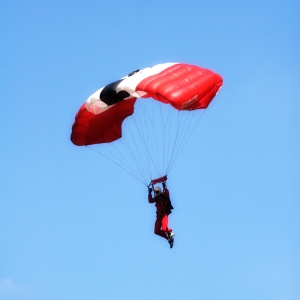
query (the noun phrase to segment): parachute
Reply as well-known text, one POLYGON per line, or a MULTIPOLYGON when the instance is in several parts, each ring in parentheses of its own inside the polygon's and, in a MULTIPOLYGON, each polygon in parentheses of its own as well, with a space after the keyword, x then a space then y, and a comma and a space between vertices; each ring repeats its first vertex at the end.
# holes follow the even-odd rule
POLYGON ((193 65, 182 63, 165 63, 134 71, 117 81, 102 87, 89 97, 76 114, 75 121, 72 127, 71 140, 76 146, 85 146, 97 144, 103 145, 116 143, 118 140, 126 143, 125 151, 119 149, 119 145, 115 147, 117 151, 113 159, 109 157, 112 151, 106 149, 102 154, 118 164, 136 178, 145 183, 154 178, 167 175, 171 164, 178 155, 189 136, 188 132, 197 125, 191 125, 191 114, 207 108, 219 90, 223 83, 222 77, 210 70, 193 65), (131 125, 126 125, 130 133, 124 133, 124 122, 130 115, 133 119, 136 129, 131 129, 131 125), (156 162, 162 159, 166 161, 166 155, 168 161, 161 171, 157 169, 156 162), (156 146, 156 150, 151 149, 160 139, 164 145, 156 146), (142 148, 145 153, 144 163, 139 153, 142 148), (126 162, 126 155, 126 151, 132 162, 126 162), (136 165, 137 171, 131 171, 132 165, 136 165), (179 115, 186 115, 184 123, 179 115), (178 115, 175 119, 170 116, 174 113, 178 115), (130 135, 132 141, 125 142, 130 135), (169 154, 165 153, 172 144, 169 154), (183 133, 180 141, 180 127, 183 133), (157 175, 153 175, 153 165, 157 175), (161 134, 161 138, 157 138, 157 134, 161 134), (136 141, 139 136, 140 142, 136 141), (153 111, 149 110, 150 105, 153 111), (171 137, 173 141, 169 142, 171 137), (177 152, 174 150, 178 147, 177 152))

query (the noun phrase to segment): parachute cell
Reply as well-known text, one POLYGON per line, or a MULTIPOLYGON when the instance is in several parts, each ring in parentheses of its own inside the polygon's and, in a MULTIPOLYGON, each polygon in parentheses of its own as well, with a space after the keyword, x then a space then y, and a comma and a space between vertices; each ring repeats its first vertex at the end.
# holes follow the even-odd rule
POLYGON ((128 116, 132 115, 134 109, 134 105, 135 99, 129 99, 131 100, 121 102, 117 105, 112 105, 109 110, 104 110, 100 113, 96 114, 86 109, 86 105, 84 103, 81 107, 75 118, 75 122, 73 125, 72 130, 71 139, 74 144, 78 146, 88 145, 100 143, 108 143, 120 138, 121 138, 122 134, 122 130, 121 129, 123 120, 128 116))

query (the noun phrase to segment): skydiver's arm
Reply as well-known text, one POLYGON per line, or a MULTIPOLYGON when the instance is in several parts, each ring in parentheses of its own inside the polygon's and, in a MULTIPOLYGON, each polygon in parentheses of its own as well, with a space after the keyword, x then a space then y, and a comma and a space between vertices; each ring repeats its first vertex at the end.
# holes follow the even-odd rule
POLYGON ((170 197, 170 194, 168 188, 167 187, 163 189, 165 190, 163 192, 165 196, 170 197))
POLYGON ((152 197, 152 194, 149 194, 148 197, 148 202, 150 203, 154 203, 155 202, 155 198, 152 197))
POLYGON ((155 201, 155 200, 152 196, 152 188, 149 187, 148 190, 148 202, 150 203, 154 203, 155 201))

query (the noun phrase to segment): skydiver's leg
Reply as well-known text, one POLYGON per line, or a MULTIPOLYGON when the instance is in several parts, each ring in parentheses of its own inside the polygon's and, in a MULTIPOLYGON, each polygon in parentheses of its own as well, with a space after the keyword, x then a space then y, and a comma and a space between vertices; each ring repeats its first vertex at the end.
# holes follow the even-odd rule
POLYGON ((162 224, 162 220, 160 219, 156 219, 155 225, 154 228, 154 233, 166 239, 168 239, 168 238, 165 231, 161 230, 162 224))
POLYGON ((161 227, 162 231, 164 231, 167 235, 173 230, 170 228, 168 228, 168 215, 164 215, 162 218, 161 223, 162 224, 161 227))
POLYGON ((166 233, 165 234, 167 237, 167 239, 170 245, 170 248, 173 248, 174 240, 174 233, 172 233, 172 229, 168 227, 168 215, 164 215, 162 218, 162 231, 166 233))

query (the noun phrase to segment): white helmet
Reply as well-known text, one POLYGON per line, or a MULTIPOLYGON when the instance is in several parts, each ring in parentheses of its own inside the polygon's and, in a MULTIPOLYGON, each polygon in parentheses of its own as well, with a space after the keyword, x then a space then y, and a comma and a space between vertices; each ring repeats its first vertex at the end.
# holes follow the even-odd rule
POLYGON ((155 187, 154 191, 156 196, 159 196, 161 193, 162 192, 160 187, 155 187))

